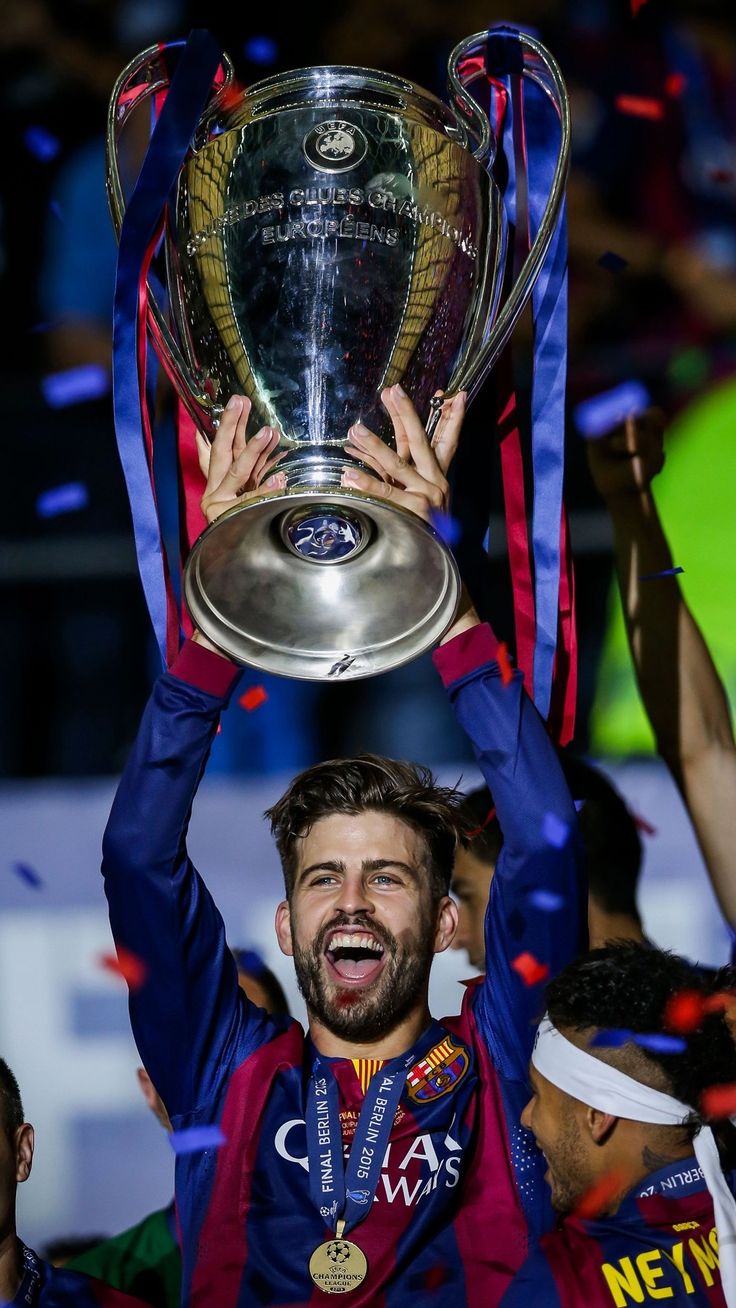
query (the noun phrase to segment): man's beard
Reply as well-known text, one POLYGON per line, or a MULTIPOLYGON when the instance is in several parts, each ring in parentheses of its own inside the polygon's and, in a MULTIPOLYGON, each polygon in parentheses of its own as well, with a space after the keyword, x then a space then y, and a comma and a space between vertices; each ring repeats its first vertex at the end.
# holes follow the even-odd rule
POLYGON ((435 926, 433 918, 426 917, 421 921, 418 933, 407 943, 400 942, 383 926, 371 921, 340 916, 322 928, 315 940, 305 949, 294 943, 294 962, 298 985, 310 1014, 334 1035, 359 1042, 373 1042, 386 1036, 406 1018, 419 1002, 428 978, 433 958, 435 926), (326 979, 324 949, 326 936, 338 926, 360 927, 375 936, 383 947, 386 961, 376 982, 364 988, 340 987, 326 979))
POLYGON ((574 1210, 577 1204, 592 1184, 593 1177, 588 1174, 578 1126, 572 1113, 567 1108, 563 1110, 560 1133, 555 1150, 555 1168, 550 1164, 551 1203, 555 1211, 561 1214, 567 1214, 574 1210))

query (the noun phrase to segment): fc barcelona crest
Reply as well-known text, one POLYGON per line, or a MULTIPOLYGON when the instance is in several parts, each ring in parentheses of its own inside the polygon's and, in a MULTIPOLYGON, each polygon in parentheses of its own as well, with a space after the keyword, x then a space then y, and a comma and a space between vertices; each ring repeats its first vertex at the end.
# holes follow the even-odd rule
POLYGON ((448 1036, 411 1068, 407 1077, 409 1098, 416 1103, 426 1103, 455 1090, 466 1074, 470 1064, 469 1054, 466 1047, 448 1036))

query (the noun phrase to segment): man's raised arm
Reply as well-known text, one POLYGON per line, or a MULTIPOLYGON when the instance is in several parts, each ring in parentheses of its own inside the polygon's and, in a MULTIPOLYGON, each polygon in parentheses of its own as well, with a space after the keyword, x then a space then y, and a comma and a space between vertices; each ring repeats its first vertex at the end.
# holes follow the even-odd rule
POLYGON ((475 1008, 498 1069, 508 1076, 525 1080, 541 997, 540 981, 554 975, 586 945, 586 892, 580 872, 576 813, 553 744, 538 713, 524 689, 521 672, 503 675, 497 660, 498 642, 489 625, 480 623, 471 607, 454 625, 433 658, 448 691, 457 719, 472 743, 480 769, 493 797, 504 842, 493 879, 486 921, 486 977, 475 1008))
MULTIPOLYGON (((182 649, 170 670, 155 684, 113 805, 103 844, 103 871, 115 944, 140 959, 147 974, 141 986, 131 986, 130 1007, 133 1030, 141 1058, 171 1117, 211 1103, 217 1085, 225 1082, 232 1057, 242 1058, 269 1036, 265 1023, 238 988, 235 964, 226 945, 223 921, 203 882, 187 855, 186 836, 191 809, 223 707, 227 706, 240 669, 198 632, 182 649)), ((258 494, 261 480, 269 474, 279 433, 266 427, 246 441, 246 425, 252 404, 236 394, 229 399, 212 445, 197 432, 197 447, 204 488, 201 507, 209 523, 234 504, 258 494)))
POLYGON ((736 749, 727 698, 707 646, 674 575, 656 576, 673 569, 673 562, 650 485, 664 464, 662 417, 652 410, 590 445, 589 462, 596 486, 606 502, 614 526, 616 567, 627 634, 642 701, 654 733, 658 749, 684 798, 719 904, 729 924, 736 925, 736 749), (654 573, 655 580, 641 581, 654 573))
POLYGON ((103 873, 113 935, 118 949, 132 954, 144 968, 143 984, 131 985, 130 1010, 134 1036, 143 1061, 171 1116, 191 1111, 213 1098, 216 1086, 234 1057, 242 1058, 265 1037, 258 1011, 250 1007, 238 987, 235 964, 226 944, 223 921, 205 885, 187 855, 186 834, 193 800, 201 779, 222 708, 226 706, 240 671, 234 664, 192 641, 186 643, 171 669, 156 682, 114 801, 103 842, 103 873))

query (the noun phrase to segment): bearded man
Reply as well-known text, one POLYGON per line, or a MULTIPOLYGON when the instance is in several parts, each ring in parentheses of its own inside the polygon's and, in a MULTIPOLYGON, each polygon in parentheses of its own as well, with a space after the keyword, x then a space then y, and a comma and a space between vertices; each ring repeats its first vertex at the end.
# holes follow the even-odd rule
MULTIPOLYGON (((438 1023, 428 1012, 428 983, 433 956, 451 945, 458 911, 448 892, 455 850, 462 837, 455 793, 436 786, 427 770, 373 755, 322 763, 299 775, 269 812, 284 870, 286 894, 276 913, 277 941, 294 963, 308 1011, 308 1029, 254 1007, 239 988, 221 917, 185 850, 187 823, 221 710, 232 692, 239 670, 200 635, 189 642, 153 690, 105 832, 103 869, 115 941, 146 961, 148 980, 131 994, 131 1017, 138 1048, 176 1129, 218 1127, 221 1145, 177 1156, 176 1191, 183 1252, 183 1302, 194 1305, 321 1305, 331 1293, 349 1293, 349 1305, 497 1304, 536 1234, 551 1220, 542 1159, 518 1119, 528 1096, 527 1071, 543 976, 557 972, 579 949, 580 912, 574 811, 552 744, 517 673, 509 680, 496 663, 497 641, 467 600, 433 658, 495 800, 505 841, 491 889, 487 926, 488 976, 469 987, 461 1015, 438 1023), (553 914, 534 892, 543 888, 565 907, 553 914)), ((447 508, 447 471, 462 423, 465 397, 446 402, 432 445, 408 398, 397 387, 382 396, 395 424, 395 452, 358 424, 347 442, 369 471, 346 471, 345 481, 425 516, 447 508)), ((211 450, 200 441, 201 463, 208 480, 203 506, 210 521, 267 477, 277 437, 267 429, 246 442, 247 399, 232 397, 211 450)))

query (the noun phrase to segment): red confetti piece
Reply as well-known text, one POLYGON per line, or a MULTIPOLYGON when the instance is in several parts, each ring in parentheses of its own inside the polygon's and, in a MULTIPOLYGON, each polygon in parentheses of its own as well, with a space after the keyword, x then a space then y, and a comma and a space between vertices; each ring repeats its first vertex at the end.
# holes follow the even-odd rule
POLYGON ((711 1119, 724 1119, 736 1113, 736 1083, 708 1087, 702 1094, 700 1104, 704 1117, 711 1119))
POLYGON ((636 17, 643 6, 648 0, 631 0, 631 8, 632 16, 636 17))
POLYGON ((703 996, 697 991, 683 990, 671 998, 666 1005, 663 1016, 663 1025, 666 1030, 680 1034, 687 1034, 693 1032, 701 1025, 704 1013, 704 1003, 703 996))
POLYGON ((617 111, 630 116, 638 117, 654 121, 664 119, 664 107, 661 101, 653 98, 624 94, 616 95, 614 104, 617 111))
POLYGON ((732 1006, 736 1005, 736 994, 732 992, 718 992, 704 1000, 702 1007, 703 1014, 706 1015, 720 1012, 725 1014, 732 1006))
POLYGON ((665 93, 672 98, 678 98, 687 86, 687 79, 683 73, 673 72, 668 75, 665 81, 665 93))
POLYGON ((482 825, 465 834, 467 839, 472 839, 478 836, 492 820, 496 814, 496 809, 494 805, 490 810, 482 825))
POLYGON ((505 642, 500 642, 496 652, 496 659, 501 675, 502 682, 504 686, 508 686, 513 679, 513 669, 510 662, 507 646, 505 642))
POLYGON ((733 171, 729 169, 720 167, 714 167, 706 169, 708 178, 715 183, 720 184, 726 184, 731 182, 734 177, 733 171))
POLYGON ((247 711, 251 712, 255 710, 268 700, 268 696, 263 686, 252 686, 239 697, 238 701, 239 705, 247 711))
POLYGON ((511 966, 521 978, 526 986, 531 986, 537 984, 547 977, 549 973, 549 965, 540 963, 530 952, 524 952, 511 962, 511 966))
POLYGON ((222 108, 226 110, 230 110, 241 101, 244 93, 243 87, 237 80, 233 80, 229 86, 223 92, 219 103, 222 108))
POLYGON ((145 982, 148 972, 147 964, 133 953, 121 946, 117 946, 117 953, 102 955, 99 960, 101 966, 124 979, 132 991, 139 989, 145 982))
POLYGON ((438 1291, 448 1281, 448 1269, 443 1266, 436 1266, 429 1269, 424 1276, 424 1290, 431 1293, 438 1291))
POLYGON ((639 815, 633 814, 632 815, 636 828, 644 834, 653 837, 658 834, 657 829, 652 826, 648 821, 639 815))
POLYGON ((614 1199, 627 1187, 626 1177, 620 1172, 611 1172, 603 1177, 583 1194, 574 1209, 574 1215, 584 1220, 592 1220, 602 1214, 610 1203, 614 1199))

